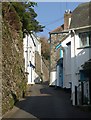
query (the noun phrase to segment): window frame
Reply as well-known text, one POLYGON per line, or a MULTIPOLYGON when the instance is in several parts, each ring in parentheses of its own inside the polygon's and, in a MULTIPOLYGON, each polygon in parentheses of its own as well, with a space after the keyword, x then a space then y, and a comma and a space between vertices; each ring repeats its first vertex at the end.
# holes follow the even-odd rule
MULTIPOLYGON (((91 31, 86 31, 88 32, 80 32, 79 35, 79 48, 90 47, 91 47, 91 31), (85 35, 86 33, 86 44, 82 45, 82 44, 81 41, 82 43, 82 38, 80 37, 84 37, 81 35, 85 35)), ((84 43, 84 38, 83 41, 84 43)))

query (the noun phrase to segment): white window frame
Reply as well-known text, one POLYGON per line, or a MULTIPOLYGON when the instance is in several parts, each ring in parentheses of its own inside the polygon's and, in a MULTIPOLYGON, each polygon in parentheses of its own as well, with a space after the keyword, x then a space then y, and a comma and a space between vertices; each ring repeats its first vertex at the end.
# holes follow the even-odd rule
POLYGON ((87 46, 91 46, 91 31, 88 32, 82 32, 82 33, 79 33, 79 47, 87 47, 87 46), (84 37, 82 42, 82 37, 85 36, 85 38, 84 37), (85 41, 86 43, 81 43, 85 41), (86 41, 85 40, 86 40, 86 41))

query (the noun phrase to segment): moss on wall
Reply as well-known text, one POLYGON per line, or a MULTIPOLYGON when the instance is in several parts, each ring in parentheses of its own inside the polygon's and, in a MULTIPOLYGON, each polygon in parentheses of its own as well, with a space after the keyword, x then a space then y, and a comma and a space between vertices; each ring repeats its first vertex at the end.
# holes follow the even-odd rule
POLYGON ((26 79, 24 73, 24 66, 23 49, 23 44, 22 29, 22 25, 18 16, 15 10, 11 4, 9 3, 2 3, 3 15, 2 32, 2 70, 2 79, 3 77, 2 84, 2 112, 3 114, 13 107, 16 102, 23 96, 24 91, 26 91, 26 79))

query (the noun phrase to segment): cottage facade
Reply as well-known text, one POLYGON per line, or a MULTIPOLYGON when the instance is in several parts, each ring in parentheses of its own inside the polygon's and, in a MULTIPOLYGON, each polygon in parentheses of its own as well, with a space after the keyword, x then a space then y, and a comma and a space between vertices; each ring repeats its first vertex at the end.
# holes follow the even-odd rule
MULTIPOLYGON (((57 34, 61 32, 63 34, 57 39, 61 39, 59 40, 59 44, 61 44, 61 48, 63 48, 62 52, 63 56, 63 88, 70 88, 71 90, 71 96, 72 104, 74 105, 87 104, 91 104, 91 77, 90 72, 91 68, 91 54, 90 56, 91 48, 91 27, 90 14, 91 2, 89 3, 84 3, 80 5, 72 12, 71 21, 68 28, 67 26, 63 31, 58 32, 57 34), (89 65, 90 67, 88 67, 89 65)), ((61 80, 58 75, 59 73, 57 69, 56 74, 57 79, 61 80)), ((68 17, 68 20, 70 20, 70 17, 68 17)), ((56 63, 57 65, 57 60, 56 63)), ((67 12, 66 13, 67 15, 67 12)))
POLYGON ((38 75, 35 71, 35 53, 38 52, 38 54, 42 55, 41 54, 41 44, 38 40, 38 39, 33 32, 31 35, 25 35, 27 36, 23 39, 24 51, 25 65, 25 72, 28 76, 28 82, 26 83, 31 84, 35 84, 34 80, 35 82, 35 80, 38 76, 38 75))

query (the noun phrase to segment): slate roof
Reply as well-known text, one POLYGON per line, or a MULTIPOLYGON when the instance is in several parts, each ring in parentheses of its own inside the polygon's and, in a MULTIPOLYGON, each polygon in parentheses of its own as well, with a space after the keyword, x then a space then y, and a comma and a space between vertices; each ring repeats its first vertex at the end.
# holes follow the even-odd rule
POLYGON ((74 28, 86 26, 91 25, 91 2, 86 2, 88 3, 83 3, 78 6, 72 13, 72 19, 71 23, 70 28, 74 28))
POLYGON ((60 26, 50 32, 51 33, 60 32, 64 30, 64 24, 60 26))
MULTIPOLYGON (((80 27, 87 26, 91 25, 91 2, 85 2, 87 3, 82 3, 79 5, 78 6, 72 13, 72 15, 70 27, 69 29, 72 28, 76 28, 80 27)), ((58 27, 49 33, 52 33, 64 31, 64 24, 58 27)))

